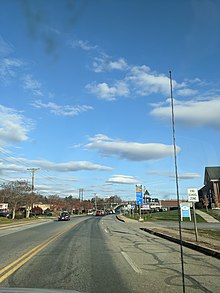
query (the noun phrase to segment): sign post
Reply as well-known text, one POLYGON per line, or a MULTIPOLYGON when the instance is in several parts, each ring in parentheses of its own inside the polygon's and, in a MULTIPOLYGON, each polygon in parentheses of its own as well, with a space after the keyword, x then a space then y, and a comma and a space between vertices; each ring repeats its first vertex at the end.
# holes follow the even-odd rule
POLYGON ((139 221, 143 221, 143 219, 141 217, 141 206, 143 203, 142 189, 142 185, 141 184, 137 184, 136 187, 136 204, 139 205, 139 221))
POLYGON ((199 201, 198 194, 198 189, 194 188, 189 188, 188 191, 188 201, 191 202, 192 202, 193 209, 194 221, 194 225, 195 233, 196 243, 198 240, 198 233, 196 217, 195 206, 195 202, 198 202, 199 201))

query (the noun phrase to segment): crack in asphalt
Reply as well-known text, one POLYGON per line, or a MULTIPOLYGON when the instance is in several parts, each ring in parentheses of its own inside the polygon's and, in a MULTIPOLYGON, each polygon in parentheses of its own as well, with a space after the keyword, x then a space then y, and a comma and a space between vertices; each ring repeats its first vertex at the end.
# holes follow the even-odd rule
MULTIPOLYGON (((176 278, 180 279, 181 275, 181 271, 177 269, 167 267, 168 263, 165 261, 160 259, 159 255, 153 252, 148 251, 140 247, 141 246, 148 244, 156 245, 161 244, 161 240, 156 237, 152 238, 152 237, 143 235, 139 233, 131 234, 133 233, 120 233, 139 237, 145 240, 144 242, 139 240, 135 240, 125 236, 120 236, 120 240, 119 243, 125 243, 130 242, 131 244, 129 247, 128 245, 122 250, 128 251, 133 247, 138 250, 142 253, 147 253, 145 254, 151 255, 152 259, 157 263, 152 265, 146 264, 143 265, 148 267, 140 268, 144 271, 160 271, 167 270, 171 272, 172 276, 166 277, 164 280, 165 283, 170 286, 176 286, 180 287, 180 284, 174 284, 177 282, 173 282, 176 278), (154 266, 154 270, 149 269, 150 266, 154 266)), ((191 288, 198 289, 203 292, 210 293, 212 292, 193 277, 185 273, 185 277, 190 283, 185 286, 191 288)), ((164 246, 171 252, 178 252, 180 251, 171 244, 164 241, 164 246)), ((184 253, 185 256, 193 259, 198 261, 198 257, 188 253, 184 253)), ((218 271, 220 271, 220 268, 216 267, 216 266, 205 263, 208 268, 214 268, 218 271)), ((169 264, 174 265, 174 262, 169 264)), ((181 263, 175 263, 176 265, 181 263)), ((216 276, 217 279, 220 276, 216 276)), ((203 276, 207 276, 207 274, 203 276)), ((204 260, 203 265, 204 267, 204 260)), ((184 263, 187 264, 187 262, 184 263)))

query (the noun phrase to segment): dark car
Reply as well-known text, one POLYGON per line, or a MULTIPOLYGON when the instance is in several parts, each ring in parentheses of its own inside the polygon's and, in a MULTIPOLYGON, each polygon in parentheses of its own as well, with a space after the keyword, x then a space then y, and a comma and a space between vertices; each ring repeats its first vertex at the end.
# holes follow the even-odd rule
POLYGON ((0 209, 0 217, 9 217, 10 213, 9 211, 4 209, 0 209))
POLYGON ((47 216, 52 216, 52 212, 48 209, 44 211, 43 214, 47 216))
POLYGON ((61 212, 59 216, 58 217, 58 221, 66 221, 70 220, 70 214, 67 212, 61 212))

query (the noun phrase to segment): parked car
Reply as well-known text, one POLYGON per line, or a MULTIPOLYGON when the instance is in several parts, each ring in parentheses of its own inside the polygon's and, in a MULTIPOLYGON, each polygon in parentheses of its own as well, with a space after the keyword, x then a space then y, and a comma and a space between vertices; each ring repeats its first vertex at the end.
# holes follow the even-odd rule
POLYGON ((93 215, 94 213, 95 212, 91 209, 87 211, 87 215, 93 215))
POLYGON ((59 216, 58 217, 58 221, 66 221, 70 220, 70 214, 67 212, 61 212, 59 216))
POLYGON ((43 214, 47 216, 52 216, 52 212, 48 209, 44 211, 43 214))
POLYGON ((95 214, 97 216, 101 216, 102 215, 101 210, 97 210, 95 214))
POLYGON ((0 209, 0 217, 9 217, 10 213, 9 211, 4 209, 0 209))

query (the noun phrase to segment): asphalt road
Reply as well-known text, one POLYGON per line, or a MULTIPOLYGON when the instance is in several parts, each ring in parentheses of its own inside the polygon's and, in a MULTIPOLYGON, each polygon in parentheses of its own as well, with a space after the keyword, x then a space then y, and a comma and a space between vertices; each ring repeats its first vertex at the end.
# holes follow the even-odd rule
MULTIPOLYGON (((139 293, 148 292, 182 292, 182 281, 180 255, 180 249, 178 245, 152 235, 117 220, 113 214, 105 217, 76 217, 67 222, 52 221, 38 225, 34 224, 28 227, 23 227, 4 230, 0 230, 0 287, 63 289, 76 290, 80 292, 97 293, 113 292, 124 293, 135 292, 139 293)), ((220 292, 220 261, 184 247, 185 292, 220 292)))

